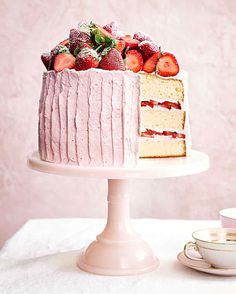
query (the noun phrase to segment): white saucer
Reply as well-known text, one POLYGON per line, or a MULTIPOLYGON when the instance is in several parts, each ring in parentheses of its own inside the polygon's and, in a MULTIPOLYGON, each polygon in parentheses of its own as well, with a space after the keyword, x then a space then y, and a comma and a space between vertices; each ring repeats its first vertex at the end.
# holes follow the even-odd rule
POLYGON ((188 267, 196 270, 199 271, 215 275, 228 276, 235 276, 236 274, 236 269, 225 269, 215 268, 213 267, 209 264, 204 261, 198 261, 192 260, 186 257, 183 251, 178 254, 177 258, 180 263, 188 267))

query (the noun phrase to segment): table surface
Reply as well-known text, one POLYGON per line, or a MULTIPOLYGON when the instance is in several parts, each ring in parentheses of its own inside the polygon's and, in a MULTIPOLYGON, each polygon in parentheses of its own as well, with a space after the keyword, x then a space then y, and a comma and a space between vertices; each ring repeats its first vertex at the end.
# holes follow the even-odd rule
POLYGON ((134 276, 112 277, 94 275, 82 271, 76 267, 76 261, 81 249, 93 241, 95 236, 101 232, 105 225, 105 219, 37 219, 29 221, 10 239, 6 243, 0 252, 0 294, 29 294, 48 294, 60 293, 67 294, 75 293, 84 294, 126 293, 133 294, 146 293, 150 294, 165 293, 236 293, 236 277, 229 277, 215 276, 195 271, 180 264, 175 257, 182 250, 185 243, 190 240, 192 231, 202 228, 219 226, 219 221, 197 221, 175 220, 140 219, 132 220, 133 226, 151 246, 161 262, 160 268, 150 273, 134 276))

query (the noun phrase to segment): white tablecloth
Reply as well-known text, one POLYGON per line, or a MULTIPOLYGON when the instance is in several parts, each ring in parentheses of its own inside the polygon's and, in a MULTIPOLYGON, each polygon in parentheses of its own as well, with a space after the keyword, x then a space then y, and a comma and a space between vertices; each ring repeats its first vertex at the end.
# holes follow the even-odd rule
POLYGON ((150 273, 133 276, 112 277, 95 275, 84 272, 76 267, 76 262, 79 250, 90 243, 105 226, 105 220, 99 219, 36 219, 29 221, 7 242, 0 252, 0 294, 7 294, 73 294, 101 294, 126 293, 130 294, 191 293, 205 294, 214 293, 236 293, 236 277, 229 277, 215 276, 198 272, 183 266, 176 259, 177 254, 183 249, 184 243, 191 240, 191 231, 202 228, 219 226, 218 221, 193 221, 171 220, 141 219, 133 220, 133 226, 152 247, 161 262, 160 268, 150 273))

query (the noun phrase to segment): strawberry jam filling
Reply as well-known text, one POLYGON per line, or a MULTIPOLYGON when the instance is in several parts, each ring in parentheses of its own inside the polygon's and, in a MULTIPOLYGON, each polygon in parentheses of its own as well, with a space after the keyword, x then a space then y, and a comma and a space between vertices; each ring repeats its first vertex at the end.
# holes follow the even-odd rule
POLYGON ((159 106, 169 109, 169 110, 173 108, 177 109, 181 109, 181 104, 178 102, 172 102, 166 101, 162 102, 158 102, 154 100, 149 100, 151 101, 142 101, 141 103, 141 107, 145 107, 148 106, 152 108, 154 108, 154 106, 159 106))
POLYGON ((141 137, 145 137, 154 138, 156 136, 169 136, 173 138, 185 139, 183 138, 185 138, 185 134, 175 132, 171 131, 168 131, 158 132, 154 130, 148 129, 147 128, 145 132, 141 132, 141 137))

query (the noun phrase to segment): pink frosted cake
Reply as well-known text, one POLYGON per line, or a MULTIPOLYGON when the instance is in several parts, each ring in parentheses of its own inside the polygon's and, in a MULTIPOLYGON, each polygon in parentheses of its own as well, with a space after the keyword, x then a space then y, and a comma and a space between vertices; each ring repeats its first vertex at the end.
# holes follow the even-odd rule
POLYGON ((118 30, 117 24, 113 22, 103 27, 90 23, 80 23, 77 28, 70 31, 69 39, 64 40, 49 53, 45 53, 41 57, 47 70, 44 74, 41 95, 39 105, 39 151, 41 159, 49 162, 87 166, 136 166, 140 157, 167 157, 186 156, 190 147, 190 138, 188 124, 187 87, 185 73, 179 73, 179 67, 176 59, 173 54, 161 52, 159 47, 148 35, 141 33, 135 33, 133 37, 126 35, 118 30))

